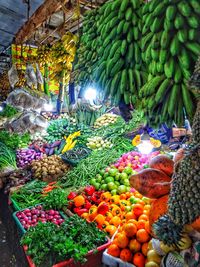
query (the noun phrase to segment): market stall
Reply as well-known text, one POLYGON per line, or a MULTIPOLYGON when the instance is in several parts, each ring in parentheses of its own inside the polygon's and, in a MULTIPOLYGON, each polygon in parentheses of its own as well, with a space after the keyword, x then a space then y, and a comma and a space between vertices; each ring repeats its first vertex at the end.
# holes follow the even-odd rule
POLYGON ((71 267, 152 267, 165 266, 196 267, 200 266, 200 228, 199 224, 200 212, 200 159, 199 148, 200 128, 199 99, 200 77, 200 5, 198 0, 157 1, 119 0, 89 2, 85 1, 53 1, 44 2, 17 32, 10 50, 11 55, 10 68, 0 75, 0 172, 0 187, 4 195, 4 225, 6 216, 10 220, 14 240, 12 249, 17 247, 18 253, 16 260, 20 266, 71 267))

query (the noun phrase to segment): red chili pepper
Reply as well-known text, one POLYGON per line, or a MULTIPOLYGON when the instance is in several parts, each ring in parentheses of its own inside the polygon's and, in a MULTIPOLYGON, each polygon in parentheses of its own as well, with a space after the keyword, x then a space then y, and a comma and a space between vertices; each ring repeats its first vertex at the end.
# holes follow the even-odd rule
POLYGON ((109 207, 107 203, 103 203, 99 205, 97 211, 98 214, 100 214, 104 215, 109 211, 109 207))
POLYGON ((92 205, 87 199, 86 202, 84 206, 85 209, 89 210, 92 205))
POLYGON ((77 193, 75 192, 70 192, 70 193, 67 198, 69 200, 73 200, 77 195, 77 193))
POLYGON ((73 211, 79 216, 80 216, 84 213, 87 213, 89 211, 85 208, 74 208, 73 211))
POLYGON ((90 185, 88 186, 86 186, 85 189, 84 189, 86 194, 90 196, 93 195, 93 194, 96 190, 94 186, 90 185))

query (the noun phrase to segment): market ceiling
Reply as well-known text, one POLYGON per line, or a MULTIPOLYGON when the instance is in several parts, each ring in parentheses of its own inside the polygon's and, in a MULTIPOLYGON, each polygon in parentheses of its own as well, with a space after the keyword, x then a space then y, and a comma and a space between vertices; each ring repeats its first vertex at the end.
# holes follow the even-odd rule
MULTIPOLYGON (((13 38, 22 25, 27 21, 28 13, 28 0, 0 0, 0 52, 4 51, 12 42, 13 38)), ((35 11, 43 2, 43 0, 30 0, 30 7, 29 16, 31 16, 35 11)))

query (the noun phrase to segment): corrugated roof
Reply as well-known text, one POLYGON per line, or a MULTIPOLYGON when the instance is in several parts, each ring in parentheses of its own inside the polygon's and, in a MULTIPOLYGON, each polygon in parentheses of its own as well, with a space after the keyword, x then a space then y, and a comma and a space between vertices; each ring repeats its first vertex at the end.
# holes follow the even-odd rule
MULTIPOLYGON (((24 23, 27 19, 27 3, 26 5, 27 0, 0 0, 0 52, 2 51, 10 45, 14 36, 19 29, 24 23)), ((43 3, 43 0, 30 0, 30 16, 34 13, 37 8, 43 3)))

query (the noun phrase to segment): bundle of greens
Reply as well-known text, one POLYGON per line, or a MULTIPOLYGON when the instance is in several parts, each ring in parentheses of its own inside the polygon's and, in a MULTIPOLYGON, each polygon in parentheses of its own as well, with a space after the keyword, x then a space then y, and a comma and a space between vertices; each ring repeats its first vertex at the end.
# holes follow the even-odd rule
POLYGON ((106 243, 106 237, 105 233, 99 230, 94 223, 88 223, 83 219, 75 215, 66 220, 59 228, 54 224, 48 222, 44 224, 39 222, 35 227, 31 227, 22 238, 21 243, 23 245, 27 245, 28 249, 27 254, 31 256, 34 262, 38 266, 44 266, 48 267, 54 264, 65 260, 74 259, 75 262, 79 262, 83 263, 86 262, 86 255, 90 250, 94 250, 99 246, 106 243))
POLYGON ((18 189, 19 190, 13 192, 11 196, 12 200, 14 200, 21 209, 26 208, 31 206, 35 206, 35 205, 40 203, 43 201, 42 192, 45 186, 46 188, 47 184, 48 183, 38 180, 34 180, 26 184, 22 187, 18 189))
POLYGON ((71 187, 76 188, 87 185, 88 184, 90 179, 94 177, 98 174, 100 170, 105 168, 112 163, 113 163, 120 157, 123 152, 121 150, 119 151, 112 147, 113 148, 101 150, 95 150, 86 158, 80 161, 79 164, 66 174, 63 176, 61 181, 63 187, 71 187))
POLYGON ((30 143, 30 135, 27 133, 20 135, 16 133, 11 133, 5 130, 1 131, 0 132, 0 142, 4 143, 5 145, 11 149, 15 150, 19 148, 23 148, 28 146, 27 145, 30 143))
POLYGON ((57 188, 48 193, 48 195, 44 198, 43 199, 43 205, 45 208, 46 209, 50 209, 61 210, 65 205, 66 207, 68 203, 67 199, 67 195, 66 191, 60 188, 57 188))
POLYGON ((4 144, 0 142, 0 170, 5 170, 5 169, 9 170, 13 170, 17 169, 16 160, 16 156, 14 152, 8 147, 4 144))
POLYGON ((5 105, 7 106, 3 109, 4 110, 0 112, 0 117, 5 117, 10 118, 17 114, 18 113, 17 109, 10 105, 5 105))

